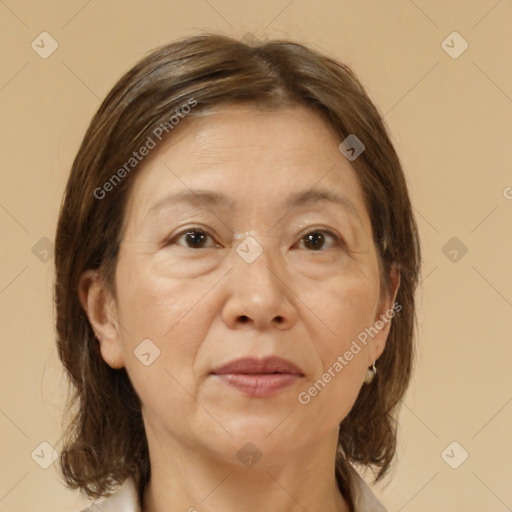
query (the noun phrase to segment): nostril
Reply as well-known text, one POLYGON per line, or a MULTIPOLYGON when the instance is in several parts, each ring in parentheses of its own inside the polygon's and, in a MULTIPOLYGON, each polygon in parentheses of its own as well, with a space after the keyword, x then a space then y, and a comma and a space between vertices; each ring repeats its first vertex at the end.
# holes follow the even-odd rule
MULTIPOLYGON (((245 315, 241 315, 238 320, 242 323, 246 323, 250 321, 250 319, 249 317, 245 315)), ((281 324, 284 322, 284 318, 283 317, 279 315, 274 318, 274 321, 279 324, 281 324)))

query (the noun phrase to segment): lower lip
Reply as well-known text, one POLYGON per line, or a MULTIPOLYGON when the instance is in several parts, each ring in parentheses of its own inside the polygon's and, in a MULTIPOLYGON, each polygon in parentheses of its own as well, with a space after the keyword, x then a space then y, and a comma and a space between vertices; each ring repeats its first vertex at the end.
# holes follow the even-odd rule
POLYGON ((284 389, 293 385, 301 379, 302 375, 290 374, 223 374, 217 376, 225 383, 251 396, 258 397, 265 397, 273 395, 284 389))

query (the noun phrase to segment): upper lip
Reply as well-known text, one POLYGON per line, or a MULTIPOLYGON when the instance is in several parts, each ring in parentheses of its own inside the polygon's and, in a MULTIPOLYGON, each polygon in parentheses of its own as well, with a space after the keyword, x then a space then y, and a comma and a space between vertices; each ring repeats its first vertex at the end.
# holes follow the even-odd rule
POLYGON ((248 357, 238 359, 216 368, 211 373, 219 375, 228 374, 268 374, 277 373, 303 375, 303 373, 296 365, 289 361, 280 357, 273 356, 269 356, 264 358, 248 357))

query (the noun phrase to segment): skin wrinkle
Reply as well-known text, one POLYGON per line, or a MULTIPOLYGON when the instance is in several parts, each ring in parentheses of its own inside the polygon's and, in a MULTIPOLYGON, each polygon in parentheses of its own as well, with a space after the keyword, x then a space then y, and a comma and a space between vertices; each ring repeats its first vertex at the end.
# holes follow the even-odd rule
POLYGON ((109 302, 114 314, 133 336, 119 329, 99 346, 105 360, 115 353, 116 365, 125 366, 141 401, 153 472, 144 497, 144 512, 165 509, 165 503, 173 502, 173 510, 186 510, 201 499, 231 471, 231 476, 204 502, 204 510, 231 510, 230 504, 243 502, 246 510, 293 511, 294 501, 269 477, 269 473, 307 510, 347 511, 332 473, 339 426, 356 399, 367 369, 383 350, 389 326, 369 342, 308 406, 297 404, 297 394, 312 385, 364 328, 369 326, 392 305, 394 296, 381 295, 377 254, 373 244, 371 224, 356 173, 337 148, 339 141, 330 128, 307 108, 297 107, 262 113, 250 107, 230 107, 182 127, 178 137, 163 146, 141 170, 129 199, 116 273, 118 302, 109 302), (221 248, 195 249, 162 244, 168 224, 176 228, 169 210, 149 223, 148 211, 164 194, 186 190, 181 180, 192 189, 204 188, 221 190, 239 203, 236 212, 214 209, 225 225, 204 207, 174 210, 183 227, 201 224, 214 228, 223 243, 221 248), (213 367, 248 354, 259 356, 275 354, 292 360, 305 373, 301 383, 272 397, 254 399, 208 375, 213 367), (283 214, 282 202, 292 193, 309 188, 336 162, 336 168, 318 184, 348 196, 357 210, 361 222, 351 222, 341 207, 318 205, 292 209, 279 223, 273 236, 267 232, 283 214), (293 248, 297 234, 310 232, 306 227, 321 225, 335 233, 338 222, 342 236, 344 222, 355 230, 348 248, 338 247, 317 251, 293 248), (234 250, 233 234, 249 232, 263 246, 263 254, 248 265, 234 250), (149 367, 142 366, 132 353, 142 339, 150 338, 161 350, 161 356, 149 367), (250 470, 241 465, 235 454, 249 440, 263 452, 263 458, 250 470), (211 170, 205 157, 212 149, 220 165, 211 170), (247 496, 259 496, 258 503, 246 503, 247 496), (293 411, 278 429, 274 429, 289 411, 293 411), (272 321, 277 315, 284 319, 280 324, 272 321))

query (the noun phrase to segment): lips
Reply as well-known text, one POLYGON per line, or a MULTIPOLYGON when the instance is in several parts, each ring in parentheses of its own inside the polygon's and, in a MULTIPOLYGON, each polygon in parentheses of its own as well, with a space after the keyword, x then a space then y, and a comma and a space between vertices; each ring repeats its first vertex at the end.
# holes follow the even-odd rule
POLYGON ((222 383, 247 395, 261 398, 275 395, 281 391, 298 383, 305 376, 302 372, 296 365, 289 361, 278 357, 272 356, 263 359, 251 358, 244 358, 233 361, 217 368, 211 372, 213 377, 219 379, 222 383))
POLYGON ((252 358, 252 357, 238 359, 215 369, 212 373, 217 375, 238 374, 278 374, 303 375, 302 371, 298 367, 288 360, 278 357, 270 356, 263 359, 252 358))

